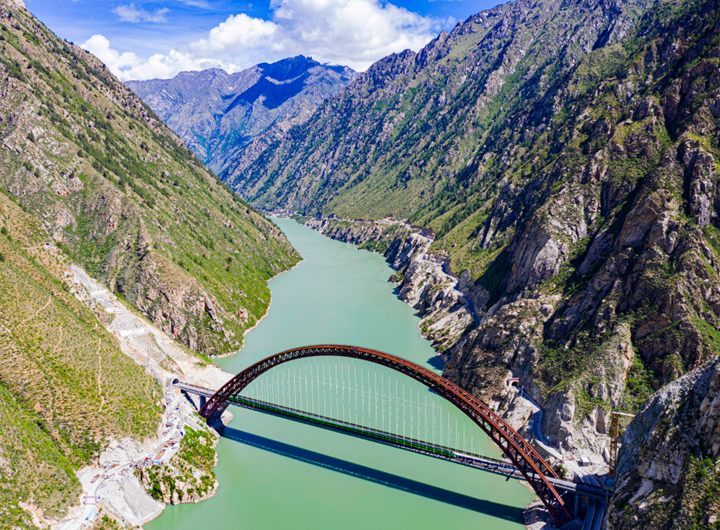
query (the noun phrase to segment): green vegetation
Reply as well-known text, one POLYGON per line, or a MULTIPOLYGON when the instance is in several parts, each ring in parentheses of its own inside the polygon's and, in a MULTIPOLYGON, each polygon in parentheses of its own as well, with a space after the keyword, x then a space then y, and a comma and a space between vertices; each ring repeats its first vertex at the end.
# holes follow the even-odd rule
POLYGON ((373 240, 369 240, 359 246, 360 249, 378 253, 383 254, 389 247, 390 241, 386 240, 377 241, 373 240))
POLYGON ((90 311, 73 297, 62 282, 62 262, 52 247, 40 251, 27 249, 43 249, 43 231, 37 221, 0 193, 0 218, 8 218, 10 229, 0 228, 0 254, 6 257, 0 263, 0 306, 3 316, 0 334, 0 480, 0 526, 30 527, 29 515, 18 506, 19 501, 31 501, 37 504, 50 516, 61 516, 70 505, 76 504, 81 488, 74 471, 92 460, 110 437, 133 436, 140 439, 153 434, 160 416, 156 402, 161 395, 145 372, 120 351, 114 338, 105 331, 90 311), (10 238, 10 232, 18 234, 16 239, 10 238))
POLYGON ((200 432, 188 427, 182 440, 181 449, 177 457, 188 465, 209 474, 214 478, 212 471, 215 459, 215 452, 211 444, 210 434, 205 432, 200 432))
POLYGON ((490 295, 489 306, 498 301, 502 294, 505 287, 503 281, 506 277, 510 269, 510 254, 506 249, 501 249, 496 252, 494 256, 489 256, 489 263, 476 282, 486 289, 490 295))
MULTIPOLYGON (((268 279, 300 259, 278 229, 224 186, 185 147, 102 63, 86 52, 55 37, 25 10, 5 1, 1 10, 12 13, 12 24, 0 27, 1 89, 4 95, 0 103, 0 249, 0 522, 1 528, 32 528, 32 519, 19 503, 36 503, 48 517, 62 517, 82 492, 74 471, 92 462, 111 440, 132 437, 139 440, 155 434, 160 415, 161 388, 143 369, 122 353, 116 340, 75 296, 66 275, 68 264, 75 261, 139 311, 192 348, 208 354, 237 350, 244 330, 263 315, 269 302, 268 279), (237 316, 242 308, 250 313, 247 322, 237 316)), ((206 491, 212 472, 204 467, 198 491, 206 491)), ((95 527, 113 529, 119 525, 103 517, 95 527)), ((182 454, 202 452, 194 446, 182 454)))
POLYGON ((625 383, 625 394, 623 402, 623 407, 626 411, 634 414, 638 411, 640 407, 650 396, 654 391, 652 387, 653 375, 645 366, 641 359, 636 356, 631 367, 625 383))
POLYGON ((25 84, 27 90, 4 87, 9 95, 0 105, 0 113, 9 117, 1 122, 0 137, 22 147, 16 151, 2 150, 0 160, 8 169, 0 175, 0 188, 12 191, 22 208, 39 218, 51 219, 48 230, 69 259, 76 262, 160 326, 177 336, 188 348, 210 355, 239 350, 244 331, 264 315, 269 302, 268 279, 295 264, 299 258, 279 230, 221 183, 133 93, 110 75, 105 66, 91 55, 54 37, 24 10, 14 10, 16 23, 2 32, 7 39, 0 46, 0 59, 9 71, 18 73, 11 80, 25 84), (12 118, 23 109, 29 109, 27 122, 12 118), (211 300, 215 313, 209 317, 203 299, 211 300), (237 317, 244 309, 250 313, 247 320, 237 317))
POLYGON ((124 527, 121 525, 114 519, 110 517, 106 514, 101 514, 98 518, 94 523, 91 530, 122 530, 124 527))
POLYGON ((215 475, 212 469, 215 462, 215 453, 212 443, 214 435, 207 432, 199 432, 187 426, 180 450, 167 466, 154 465, 145 470, 138 470, 136 473, 143 482, 149 494, 157 500, 168 502, 173 501, 176 496, 180 500, 186 497, 195 498, 203 497, 212 491, 215 483, 215 475))
POLYGON ((702 335, 705 347, 709 349, 710 356, 715 356, 720 355, 720 332, 714 327, 709 324, 706 320, 697 317, 693 317, 692 320, 696 327, 702 335))
POLYGON ((0 469, 0 507, 0 524, 17 524, 20 528, 32 527, 29 514, 17 505, 20 500, 32 499, 46 510, 47 515, 61 515, 69 504, 74 504, 81 491, 80 484, 74 474, 75 467, 53 439, 43 421, 16 400, 13 394, 4 386, 0 384, 0 424, 3 428, 0 438, 0 445, 3 465, 0 469), (9 513, 1 513, 7 509, 9 513))

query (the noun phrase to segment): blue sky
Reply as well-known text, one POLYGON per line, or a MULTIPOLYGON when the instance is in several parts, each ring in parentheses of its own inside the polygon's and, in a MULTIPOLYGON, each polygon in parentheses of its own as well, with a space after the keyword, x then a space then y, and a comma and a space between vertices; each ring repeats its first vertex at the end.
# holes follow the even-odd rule
POLYGON ((299 54, 311 56, 320 61, 347 65, 362 71, 374 61, 390 53, 409 48, 417 50, 443 29, 450 30, 457 21, 498 4, 500 0, 395 0, 391 2, 376 0, 270 0, 247 2, 224 0, 167 0, 163 1, 125 0, 25 0, 27 7, 57 35, 82 46, 96 54, 123 80, 174 76, 180 71, 219 67, 233 72, 263 61, 271 61, 299 54))

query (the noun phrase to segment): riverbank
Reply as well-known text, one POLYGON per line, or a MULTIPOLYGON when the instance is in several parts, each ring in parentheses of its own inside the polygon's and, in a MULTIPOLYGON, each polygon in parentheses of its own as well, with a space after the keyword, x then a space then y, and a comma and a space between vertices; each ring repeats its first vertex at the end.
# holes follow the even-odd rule
MULTIPOLYGON (((269 314, 273 301, 273 296, 271 291, 270 295, 270 299, 266 311, 260 319, 251 327, 246 330, 243 334, 243 338, 246 337, 249 332, 257 328, 265 319, 269 314)), ((290 272, 300 265, 304 260, 301 258, 294 266, 274 276, 276 278, 282 275, 290 272)), ((212 358, 222 358, 229 357, 233 355, 238 354, 242 351, 242 347, 240 351, 227 355, 223 355, 212 358)))
MULTIPOLYGON (((487 292, 472 283, 466 273, 458 277, 451 274, 448 260, 429 252, 433 241, 429 233, 399 220, 363 221, 332 218, 312 218, 296 217, 299 221, 328 237, 383 255, 395 271, 390 280, 398 284, 396 293, 399 298, 416 310, 421 318, 419 329, 422 336, 430 341, 443 362, 447 361, 455 348, 460 348, 464 345, 468 332, 478 327, 483 313, 475 308, 485 306, 488 298, 487 292)), ((505 408, 506 418, 516 429, 532 437, 534 433, 527 426, 533 414, 533 410, 514 398, 505 408)), ((552 528, 552 518, 540 501, 536 500, 527 505, 523 513, 523 522, 528 530, 552 528)), ((494 403, 496 410, 501 403, 494 403)))
MULTIPOLYGON (((489 530, 522 530, 522 511, 534 495, 517 482, 434 458, 419 458, 417 454, 243 409, 233 408, 237 420, 228 426, 217 448, 221 464, 215 470, 221 486, 216 496, 197 505, 174 505, 145 527, 149 530, 189 530, 233 520, 238 527, 266 530, 302 527, 317 530, 359 530, 370 527, 385 530, 408 527, 431 529, 452 526, 463 528, 483 527, 489 530)), ((298 346, 325 343, 350 344, 390 352, 438 372, 437 354, 417 330, 420 321, 416 311, 396 297, 396 286, 386 281, 394 272, 381 254, 358 251, 354 245, 340 243, 294 221, 276 220, 305 261, 286 275, 280 275, 269 282, 274 300, 266 319, 248 336, 241 354, 216 361, 229 373, 237 373, 271 354, 298 346)), ((500 456, 480 432, 475 433, 475 449, 481 441, 486 455, 500 456)), ((365 379, 369 381, 368 366, 364 366, 365 379)), ((337 381, 328 374, 328 382, 337 381)))
MULTIPOLYGON (((163 411, 155 436, 142 440, 126 439, 105 441, 106 445, 93 463, 75 472, 83 489, 77 504, 69 509, 67 515, 59 520, 47 518, 37 506, 30 504, 23 507, 32 515, 35 526, 57 530, 80 530, 103 516, 107 516, 125 526, 140 527, 161 514, 167 504, 148 495, 147 486, 141 482, 141 471, 154 464, 160 464, 171 473, 176 473, 182 467, 188 483, 184 485, 178 482, 174 492, 167 501, 171 503, 188 502, 194 503, 214 495, 219 483, 213 478, 202 492, 198 489, 194 479, 207 475, 207 470, 198 470, 182 462, 179 456, 185 445, 185 437, 191 428, 195 436, 202 436, 214 449, 219 439, 219 434, 199 419, 196 413, 196 407, 173 389, 172 382, 177 378, 203 386, 218 388, 230 379, 231 375, 186 349, 142 316, 128 307, 112 293, 92 278, 80 266, 70 265, 65 276, 71 293, 88 307, 99 321, 115 338, 122 352, 146 370, 155 380, 151 389, 163 411)), ((233 419, 231 414, 222 419, 226 423, 233 419)))
POLYGON ((333 239, 355 245, 364 250, 368 250, 382 254, 396 272, 390 280, 397 284, 397 296, 417 311, 421 319, 419 326, 421 336, 431 341, 433 347, 443 359, 460 342, 467 332, 475 327, 478 319, 472 293, 466 279, 454 277, 449 270, 449 263, 444 258, 431 254, 430 247, 433 242, 431 235, 404 222, 390 219, 379 221, 352 221, 328 218, 300 218, 304 224, 333 239))

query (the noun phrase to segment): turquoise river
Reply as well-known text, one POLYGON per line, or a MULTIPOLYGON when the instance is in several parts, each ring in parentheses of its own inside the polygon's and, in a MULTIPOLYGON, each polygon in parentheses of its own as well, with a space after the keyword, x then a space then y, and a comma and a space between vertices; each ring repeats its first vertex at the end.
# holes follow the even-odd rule
MULTIPOLYGON (((218 446, 219 464, 215 469, 220 486, 215 497, 197 504, 169 506, 160 517, 144 526, 149 530, 199 530, 214 528, 246 530, 339 530, 522 529, 521 510, 534 498, 531 491, 516 481, 471 468, 232 406, 234 419, 218 446)), ((281 219, 275 220, 304 259, 296 268, 271 280, 272 303, 266 318, 245 337, 245 345, 238 355, 217 361, 220 367, 234 374, 268 355, 298 346, 328 343, 362 346, 395 354, 438 371, 437 358, 428 341, 420 338, 415 311, 397 298, 388 279, 393 272, 380 255, 358 250, 354 246, 337 242, 293 221, 281 219)), ((477 439, 483 438, 485 454, 498 453, 479 432, 477 439)))

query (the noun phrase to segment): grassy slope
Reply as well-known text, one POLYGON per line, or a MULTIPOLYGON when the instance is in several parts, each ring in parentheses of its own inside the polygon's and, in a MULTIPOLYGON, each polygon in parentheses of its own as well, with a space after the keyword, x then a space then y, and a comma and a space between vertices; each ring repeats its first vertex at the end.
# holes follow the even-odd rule
POLYGON ((42 245, 46 234, 37 221, 4 196, 0 196, 0 427, 0 525, 26 527, 30 525, 28 515, 18 507, 18 501, 34 501, 49 515, 61 515, 69 504, 74 504, 81 490, 73 471, 89 462, 109 437, 133 436, 139 439, 155 433, 160 410, 153 402, 160 397, 156 388, 154 397, 150 395, 152 380, 143 370, 121 352, 114 338, 106 332, 90 312, 63 287, 61 262, 65 259, 57 249, 42 245))
POLYGON ((73 471, 90 462, 109 440, 129 436, 139 439, 154 434, 159 418, 159 391, 150 377, 121 352, 115 340, 64 286, 65 263, 76 261, 182 342, 208 354, 237 349, 244 330, 264 314, 270 299, 266 280, 295 263, 299 258, 278 229, 233 194, 198 162, 174 135, 93 56, 57 38, 26 11, 5 0, 0 2, 0 527, 31 528, 30 516, 18 504, 33 501, 49 516, 61 516, 81 491, 73 471), (238 316, 241 309, 249 311, 247 321, 238 316))
POLYGON ((0 174, 0 184, 37 217, 71 257, 187 345, 208 354, 237 350, 242 342, 242 333, 263 315, 270 300, 266 280, 293 265, 299 258, 279 230, 237 197, 204 168, 171 131, 93 56, 57 38, 25 10, 4 6, 14 16, 2 19, 0 56, 5 72, 0 81, 4 99, 0 107, 1 162, 7 169, 0 174), (211 300, 218 313, 214 320, 206 310, 205 298, 211 300), (247 321, 238 316, 243 308, 249 312, 247 321))

